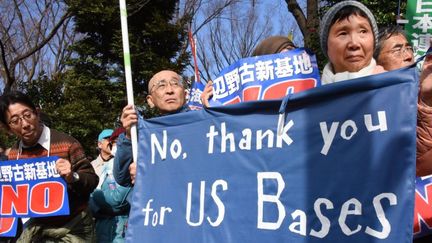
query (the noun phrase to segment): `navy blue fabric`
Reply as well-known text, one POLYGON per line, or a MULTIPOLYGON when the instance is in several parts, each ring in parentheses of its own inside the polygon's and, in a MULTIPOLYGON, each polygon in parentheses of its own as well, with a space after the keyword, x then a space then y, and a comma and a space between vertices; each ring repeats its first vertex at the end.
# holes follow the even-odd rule
POLYGON ((278 148, 277 130, 282 100, 249 102, 139 121, 139 161, 135 186, 127 236, 129 242, 230 242, 351 242, 411 242, 413 226, 416 124, 418 77, 414 67, 399 70, 324 86, 291 95, 285 109, 283 139, 278 148), (235 151, 230 151, 230 142, 225 146, 226 150, 222 151, 222 127, 235 138, 235 151), (325 152, 322 130, 330 131, 333 124, 337 129, 331 145, 325 152), (273 135, 272 145, 264 138, 260 147, 256 134, 266 132, 273 135), (251 133, 250 149, 245 149, 242 139, 247 138, 247 133, 251 133), (324 224, 329 226, 328 232, 322 234, 320 238, 316 236, 324 224), (359 204, 358 215, 353 215, 354 205, 348 202, 359 204), (204 200, 200 202, 200 185, 204 186, 204 200), (298 226, 303 211, 305 229, 298 226), (159 150, 166 150, 166 158, 162 158, 157 148, 160 144, 159 150), (340 213, 344 211, 350 211, 345 219, 340 213), (329 224, 324 223, 322 215, 329 219, 329 224), (211 126, 218 135, 211 135, 211 126), (326 208, 322 201, 326 201, 331 207, 326 208), (212 137, 215 146, 209 146, 212 137), (374 230, 380 234, 370 234, 374 230), (383 213, 379 214, 381 206, 383 213), (342 230, 345 221, 346 227, 342 230))
POLYGON ((130 139, 126 138, 125 133, 119 135, 117 142, 117 150, 116 155, 114 158, 113 170, 113 174, 115 179, 118 184, 124 187, 131 187, 132 185, 129 171, 129 167, 132 162, 132 144, 130 139))

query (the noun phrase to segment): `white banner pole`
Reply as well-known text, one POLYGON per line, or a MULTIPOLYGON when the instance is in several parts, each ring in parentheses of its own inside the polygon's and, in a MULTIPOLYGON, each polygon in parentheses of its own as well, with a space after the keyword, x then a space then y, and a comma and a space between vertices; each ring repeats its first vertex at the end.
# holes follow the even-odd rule
MULTIPOLYGON (((120 0, 120 8, 121 24, 122 34, 123 50, 124 60, 125 72, 126 82, 127 96, 128 104, 134 105, 133 85, 132 83, 131 66, 128 35, 127 16, 126 4, 125 0, 120 0)), ((137 136, 137 129, 135 124, 131 128, 131 138, 132 144, 133 162, 137 162, 138 149, 137 136)))

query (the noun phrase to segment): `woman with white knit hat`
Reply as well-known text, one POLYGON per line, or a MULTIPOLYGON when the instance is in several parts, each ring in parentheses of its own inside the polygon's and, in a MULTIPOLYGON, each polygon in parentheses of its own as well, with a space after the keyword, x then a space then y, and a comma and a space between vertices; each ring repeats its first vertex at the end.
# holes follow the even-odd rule
POLYGON ((331 7, 326 13, 322 19, 320 29, 320 43, 324 54, 329 60, 323 71, 322 83, 327 84, 349 79, 357 78, 386 71, 380 66, 378 66, 373 58, 373 53, 377 42, 378 28, 374 17, 368 8, 359 2, 355 1, 343 1, 331 7))

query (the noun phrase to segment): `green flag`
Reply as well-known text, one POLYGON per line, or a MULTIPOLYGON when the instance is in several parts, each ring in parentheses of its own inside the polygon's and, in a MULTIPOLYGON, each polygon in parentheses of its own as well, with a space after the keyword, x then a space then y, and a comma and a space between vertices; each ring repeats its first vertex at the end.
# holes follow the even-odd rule
POLYGON ((407 5, 407 11, 406 16, 407 22, 405 25, 405 29, 408 38, 412 44, 417 50, 417 56, 423 55, 429 47, 432 33, 432 0, 408 0, 407 5))

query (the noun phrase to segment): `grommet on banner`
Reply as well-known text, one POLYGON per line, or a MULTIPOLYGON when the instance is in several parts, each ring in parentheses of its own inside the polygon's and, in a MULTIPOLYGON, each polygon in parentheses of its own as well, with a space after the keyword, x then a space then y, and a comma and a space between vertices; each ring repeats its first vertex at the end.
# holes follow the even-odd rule
POLYGON ((292 95, 291 93, 284 97, 284 98, 282 101, 279 111, 279 115, 277 129, 277 133, 280 137, 283 133, 283 129, 285 122, 285 111, 289 100, 292 95))

